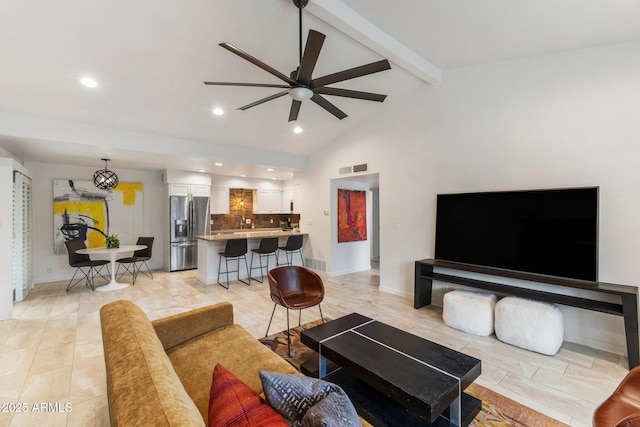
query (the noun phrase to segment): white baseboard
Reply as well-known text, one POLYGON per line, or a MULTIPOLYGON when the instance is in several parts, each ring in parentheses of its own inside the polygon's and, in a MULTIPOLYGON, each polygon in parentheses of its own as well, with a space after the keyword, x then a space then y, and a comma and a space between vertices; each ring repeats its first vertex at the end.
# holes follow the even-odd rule
POLYGON ((413 299, 413 293, 408 292, 399 290, 398 289, 386 287, 381 285, 379 288, 380 291, 383 292, 394 295, 399 296, 406 298, 413 299))
POLYGON ((44 284, 52 282, 63 281, 69 281, 73 276, 73 272, 69 274, 47 274, 46 276, 42 277, 34 277, 34 283, 35 285, 44 284))
POLYGON ((365 271, 367 271, 371 269, 371 265, 366 265, 368 266, 363 266, 347 269, 349 270, 345 270, 334 272, 327 272, 327 274, 331 277, 339 276, 354 273, 365 271))

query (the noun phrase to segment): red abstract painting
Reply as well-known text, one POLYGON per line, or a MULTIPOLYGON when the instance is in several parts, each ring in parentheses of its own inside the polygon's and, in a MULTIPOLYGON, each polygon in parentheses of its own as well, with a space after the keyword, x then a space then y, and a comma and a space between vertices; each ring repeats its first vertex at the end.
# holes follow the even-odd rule
POLYGON ((367 240, 366 211, 366 195, 365 191, 348 190, 338 189, 338 243, 367 240))

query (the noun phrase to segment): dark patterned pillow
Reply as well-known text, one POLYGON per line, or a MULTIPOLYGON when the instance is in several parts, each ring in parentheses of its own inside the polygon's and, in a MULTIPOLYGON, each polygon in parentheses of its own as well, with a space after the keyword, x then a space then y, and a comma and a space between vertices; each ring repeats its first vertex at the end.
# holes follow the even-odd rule
POLYGON ((286 374, 271 372, 259 371, 265 396, 267 403, 278 412, 293 426, 330 426, 339 427, 362 426, 354 407, 345 392, 338 386, 329 382, 300 375, 286 374))

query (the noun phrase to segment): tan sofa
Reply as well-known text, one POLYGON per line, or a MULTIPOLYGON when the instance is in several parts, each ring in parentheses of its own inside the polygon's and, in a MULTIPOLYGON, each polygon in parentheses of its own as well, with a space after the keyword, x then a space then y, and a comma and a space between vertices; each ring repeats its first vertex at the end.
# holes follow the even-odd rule
POLYGON ((139 307, 128 301, 115 301, 102 307, 100 312, 107 378, 107 387, 111 425, 123 427, 140 426, 203 426, 207 425, 209 396, 213 370, 217 362, 221 363, 258 394, 262 393, 259 370, 274 371, 286 373, 298 373, 295 369, 265 346, 261 344, 241 326, 233 323, 233 306, 229 303, 221 303, 161 319, 151 322, 139 307))

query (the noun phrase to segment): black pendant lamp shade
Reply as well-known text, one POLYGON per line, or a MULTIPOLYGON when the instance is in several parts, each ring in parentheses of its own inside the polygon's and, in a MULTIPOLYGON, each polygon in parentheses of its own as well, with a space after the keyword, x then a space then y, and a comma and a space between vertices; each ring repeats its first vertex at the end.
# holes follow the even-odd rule
POLYGON ((98 188, 105 190, 112 190, 118 185, 119 181, 117 174, 113 171, 107 169, 107 162, 111 160, 103 158, 102 160, 105 162, 105 168, 98 170, 94 173, 93 179, 94 185, 98 188))

